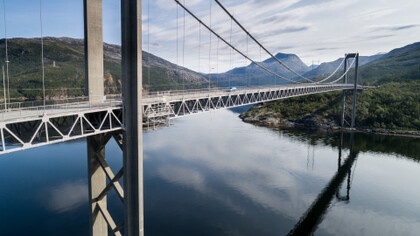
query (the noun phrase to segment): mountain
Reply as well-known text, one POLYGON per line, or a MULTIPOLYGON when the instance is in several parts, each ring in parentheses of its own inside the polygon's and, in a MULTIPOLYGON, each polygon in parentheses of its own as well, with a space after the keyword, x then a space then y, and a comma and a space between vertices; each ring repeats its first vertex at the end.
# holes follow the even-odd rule
POLYGON ((406 46, 401 48, 397 48, 386 54, 378 60, 371 62, 365 65, 360 68, 360 76, 362 83, 366 83, 370 84, 379 82, 382 83, 389 81, 395 81, 401 79, 407 78, 420 79, 416 76, 420 74, 420 41, 406 46))
MULTIPOLYGON (((270 84, 281 83, 289 83, 289 82, 282 80, 271 74, 265 71, 259 67, 254 64, 247 65, 249 66, 235 68, 224 73, 216 74, 212 74, 206 75, 210 78, 220 86, 225 87, 237 86, 256 85, 270 84)), ((292 69, 301 74, 308 72, 310 69, 307 65, 303 63, 299 57, 294 54, 287 54, 279 53, 274 56, 292 69)), ((261 65, 274 72, 278 74, 287 78, 295 78, 296 76, 278 63, 274 58, 270 58, 260 63, 261 65)))
MULTIPOLYGON (((344 58, 345 57, 343 57, 336 60, 335 61, 322 63, 317 67, 307 72, 303 75, 307 78, 312 78, 317 77, 322 75, 326 75, 330 74, 335 71, 340 64, 344 58)), ((377 55, 369 56, 360 56, 359 59, 359 66, 362 66, 371 62, 377 60, 383 56, 385 54, 375 54, 377 55)), ((342 72, 344 69, 344 64, 340 67, 339 71, 342 72)))
MULTIPOLYGON (((52 97, 56 98, 70 96, 80 96, 84 95, 85 86, 84 69, 84 41, 80 39, 46 37, 44 43, 45 81, 46 93, 47 99, 52 97)), ((14 38, 8 40, 9 67, 10 87, 10 97, 17 100, 26 99, 40 99, 42 96, 41 46, 39 38, 14 38)), ((143 51, 143 85, 146 90, 153 91, 188 88, 197 88, 208 85, 208 80, 205 76, 187 69, 178 66, 154 55, 143 51), (150 79, 150 86, 148 83, 150 79)), ((120 46, 108 44, 104 44, 104 80, 106 93, 116 93, 121 91, 121 50, 120 46)), ((5 41, 3 38, 0 42, 0 58, 5 58, 5 41)))
MULTIPOLYGON (((403 47, 395 49, 385 54, 378 54, 371 56, 360 56, 359 61, 359 83, 368 85, 382 83, 399 80, 406 78, 418 78, 417 74, 420 74, 420 41, 403 47)), ((339 65, 344 58, 340 58, 332 62, 323 63, 318 67, 304 74, 305 77, 312 78, 320 77, 324 75, 332 73, 339 65)), ((354 69, 349 70, 349 82, 353 81, 354 75, 354 69)), ((334 79, 339 77, 344 69, 342 65, 340 69, 341 72, 333 76, 329 81, 333 81, 334 79)))
MULTIPOLYGON (((370 85, 378 85, 390 82, 400 82, 408 80, 419 80, 420 76, 420 41, 400 48, 395 49, 386 54, 382 55, 381 57, 364 65, 360 66, 359 71, 359 84, 370 85)), ((349 82, 352 82, 354 77, 354 69, 349 70, 349 82)), ((338 77, 336 74, 331 80, 338 77)))

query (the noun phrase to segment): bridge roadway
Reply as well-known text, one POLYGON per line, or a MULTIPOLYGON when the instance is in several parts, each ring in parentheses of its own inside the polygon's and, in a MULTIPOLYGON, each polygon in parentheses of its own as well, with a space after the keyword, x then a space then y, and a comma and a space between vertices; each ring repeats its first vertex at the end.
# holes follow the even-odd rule
MULTIPOLYGON (((107 96, 104 102, 92 104, 86 98, 76 102, 60 103, 45 106, 28 106, 25 102, 17 104, 9 104, 7 110, 0 106, 0 137, 1 141, 0 154, 12 152, 45 145, 73 140, 98 134, 122 131, 123 127, 122 120, 122 101, 120 96, 107 96)), ((219 88, 182 91, 172 91, 143 94, 143 121, 145 125, 153 125, 167 122, 170 119, 217 109, 229 108, 312 94, 341 90, 353 90, 355 85, 347 84, 302 84, 298 85, 281 85, 274 87, 239 88, 235 91, 219 88)), ((364 89, 360 85, 357 89, 364 89)))

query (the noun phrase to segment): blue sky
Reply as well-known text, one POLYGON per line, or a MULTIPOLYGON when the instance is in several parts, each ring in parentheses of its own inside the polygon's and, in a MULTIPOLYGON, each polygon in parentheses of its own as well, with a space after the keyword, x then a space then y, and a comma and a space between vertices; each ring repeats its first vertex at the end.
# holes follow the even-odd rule
MULTIPOLYGON (((416 0, 394 1, 384 0, 220 0, 242 24, 273 52, 295 53, 307 64, 317 61, 332 61, 348 52, 359 52, 363 55, 370 55, 391 50, 420 40, 420 13, 420 1, 416 0)), ((203 72, 221 72, 232 67, 244 65, 249 63, 235 53, 230 54, 230 50, 212 35, 210 43, 210 34, 201 27, 201 40, 199 40, 200 29, 197 22, 186 14, 185 50, 183 46, 184 11, 178 8, 173 0, 143 0, 143 43, 144 49, 173 62, 203 72)), ((83 0, 42 0, 44 35, 83 38, 83 0)), ((248 44, 245 34, 234 24, 231 32, 230 21, 217 5, 209 0, 185 0, 185 4, 207 24, 210 24, 210 4, 211 4, 211 27, 228 40, 232 31, 232 43, 256 60, 267 58, 265 53, 260 54, 259 48, 248 39, 248 44)), ((40 37, 39 0, 6 0, 6 17, 8 37, 40 37)), ((103 0, 104 24, 104 40, 109 43, 120 44, 120 0, 103 0)), ((0 8, 0 37, 4 37, 3 5, 1 1, 0 8)))

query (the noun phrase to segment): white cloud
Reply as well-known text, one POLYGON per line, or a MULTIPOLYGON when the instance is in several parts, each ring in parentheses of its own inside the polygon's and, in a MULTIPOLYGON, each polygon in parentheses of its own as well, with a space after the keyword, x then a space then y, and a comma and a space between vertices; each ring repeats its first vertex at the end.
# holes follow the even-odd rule
POLYGON ((47 192, 46 196, 46 200, 47 208, 58 213, 62 213, 74 210, 88 202, 88 187, 87 183, 81 181, 72 182, 63 184, 63 185, 52 188, 47 192))
MULTIPOLYGON (((215 116, 210 113, 178 119, 175 125, 146 135, 144 140, 145 152, 154 158, 147 160, 158 164, 149 166, 156 176, 169 183, 186 188, 214 200, 240 214, 254 205, 297 222, 337 171, 337 150, 320 142, 316 146, 316 150, 303 140, 293 136, 262 127, 250 129, 251 124, 236 121, 238 115, 224 109, 215 116), (235 191, 233 196, 225 187, 235 191), (237 200, 242 198, 246 199, 245 203, 237 200), (237 192, 242 197, 235 197, 237 192), (202 132, 192 132, 198 129, 202 132), (182 141, 178 138, 182 134, 182 141)), ((338 235, 396 235, 400 234, 409 235, 413 232, 419 232, 420 228, 417 209, 420 207, 416 197, 419 193, 417 186, 417 180, 420 175, 418 171, 418 163, 403 158, 395 160, 395 156, 369 152, 361 152, 352 168, 350 203, 332 201, 318 228, 319 234, 338 235), (389 174, 396 168, 403 170, 397 176, 389 174)), ((348 156, 349 150, 345 149, 342 156, 348 156)), ((345 180, 340 192, 345 192, 345 180)))
MULTIPOLYGON (((364 1, 356 0, 324 1, 288 0, 284 1, 270 0, 248 0, 242 1, 221 1, 234 16, 273 53, 282 52, 295 53, 308 63, 312 60, 331 61, 349 52, 359 52, 363 55, 370 55, 391 50, 396 47, 400 47, 418 40, 416 25, 420 22, 420 15, 416 12, 420 7, 420 2, 413 0, 408 0, 403 3, 381 0, 364 1), (319 48, 325 48, 320 52, 319 48), (375 27, 380 30, 375 31, 375 27)), ((175 3, 171 1, 158 0, 154 5, 158 8, 151 20, 154 25, 151 29, 151 41, 155 41, 164 46, 151 52, 170 60, 176 63, 176 16, 175 3)), ((198 53, 198 23, 187 14, 186 19, 186 31, 185 66, 198 71, 197 57, 198 53)), ((212 28, 230 42, 231 22, 224 12, 213 1, 212 6, 212 28)), ((186 6, 205 23, 210 25, 209 1, 199 0, 186 0, 186 6)), ((244 65, 249 63, 235 53, 235 61, 230 64, 230 50, 223 49, 220 41, 219 56, 219 72, 229 69, 230 65, 244 65)), ((232 42, 242 51, 246 52, 246 35, 233 22, 232 35, 232 42)), ((207 55, 209 48, 209 42, 206 30, 202 26, 201 55, 207 55)), ((249 54, 254 60, 260 60, 259 47, 249 40, 248 44, 249 54)), ((179 20, 178 43, 182 44, 183 34, 183 10, 178 8, 179 20)), ((215 35, 212 39, 211 55, 213 55, 211 65, 216 65, 216 46, 217 40, 215 35)), ((202 56, 203 64, 200 68, 202 72, 209 72, 208 57, 202 56)), ((269 57, 263 53, 262 58, 269 57)), ((180 52, 184 50, 180 47, 180 52)))

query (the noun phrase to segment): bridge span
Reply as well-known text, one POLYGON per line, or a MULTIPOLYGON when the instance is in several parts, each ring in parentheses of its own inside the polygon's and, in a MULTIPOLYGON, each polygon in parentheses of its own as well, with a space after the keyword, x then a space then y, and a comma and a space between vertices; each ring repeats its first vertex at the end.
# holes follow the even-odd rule
MULTIPOLYGON (((1 139, 0 154, 8 153, 40 146, 56 143, 123 130, 123 100, 120 95, 105 96, 101 102, 92 102, 87 98, 75 98, 68 100, 57 101, 53 104, 49 104, 45 106, 38 106, 33 102, 25 102, 9 104, 0 108, 0 133, 1 139)), ((181 91, 170 91, 149 93, 143 95, 143 125, 159 125, 167 122, 171 119, 213 110, 230 108, 312 94, 343 90, 354 90, 354 84, 308 84, 290 85, 239 88, 235 91, 221 88, 181 91)))
MULTIPOLYGON (((218 109, 229 108, 272 101, 287 98, 341 90, 353 90, 355 85, 349 84, 286 84, 286 85, 262 87, 250 87, 240 88, 235 91, 228 89, 216 88, 209 90, 199 90, 177 91, 158 92, 143 96, 143 123, 147 125, 163 122, 177 117, 199 113, 218 109)), ((360 85, 358 88, 363 89, 360 85)))

